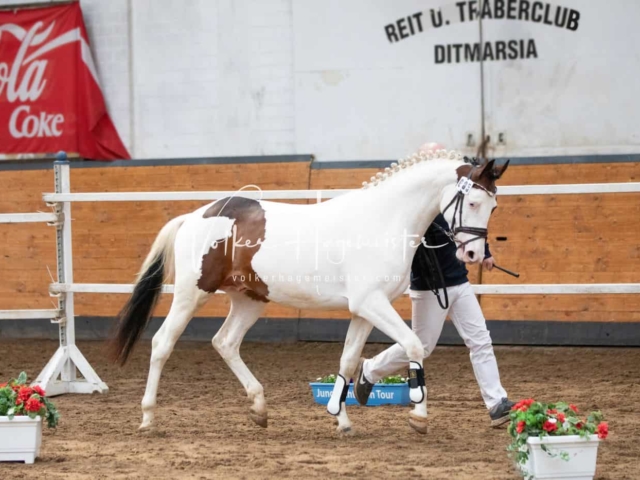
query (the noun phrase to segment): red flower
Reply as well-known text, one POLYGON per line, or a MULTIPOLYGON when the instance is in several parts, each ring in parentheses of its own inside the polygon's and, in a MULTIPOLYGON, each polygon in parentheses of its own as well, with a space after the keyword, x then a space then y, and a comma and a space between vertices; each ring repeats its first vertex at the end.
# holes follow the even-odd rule
POLYGON ((579 423, 576 423, 575 427, 578 429, 582 429, 583 427, 583 423, 581 422, 577 422, 579 423))
POLYGON ((0 388, 3 388, 7 386, 7 383, 2 383, 4 384, 0 384, 0 388))
POLYGON ((530 406, 534 403, 534 399, 527 399, 519 402, 512 407, 512 410, 518 410, 516 411, 526 412, 530 406))
POLYGON ((608 423, 606 422, 602 422, 598 424, 596 431, 599 439, 605 439, 608 435, 608 423))
POLYGON ((21 403, 26 401, 33 395, 34 391, 31 387, 21 386, 18 391, 18 397, 21 401, 21 403))
POLYGON ((549 409, 548 411, 547 409, 547 414, 556 414, 558 413, 556 409, 549 409))
POLYGON ((38 394, 41 397, 45 397, 45 391, 39 386, 36 386, 32 387, 34 392, 38 394))
POLYGON ((569 407, 572 410, 576 413, 578 413, 578 408, 574 404, 570 404, 569 407))
POLYGON ((38 399, 34 398, 31 398, 26 401, 25 408, 26 412, 38 412, 43 406, 43 405, 38 399))
POLYGON ((556 422, 552 422, 548 420, 544 422, 543 426, 543 430, 544 430, 549 433, 553 432, 557 430, 557 424, 556 422))
POLYGON ((524 421, 519 421, 516 427, 516 430, 518 434, 522 433, 526 425, 526 422, 524 421))
POLYGON ((564 423, 566 419, 565 415, 561 412, 557 414, 557 418, 560 422, 564 423))

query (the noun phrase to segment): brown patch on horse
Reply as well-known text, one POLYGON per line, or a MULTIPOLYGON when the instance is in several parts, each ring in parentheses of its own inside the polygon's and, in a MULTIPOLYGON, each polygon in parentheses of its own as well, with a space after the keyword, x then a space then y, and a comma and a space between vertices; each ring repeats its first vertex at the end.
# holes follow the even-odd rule
MULTIPOLYGON (((491 161, 486 161, 480 166, 475 168, 471 176, 471 180, 475 183, 483 187, 488 191, 494 193, 497 191, 496 182, 505 172, 509 164, 509 159, 502 166, 494 167, 495 160, 489 160, 491 161)), ((467 177, 473 166, 469 164, 465 164, 457 168, 458 180, 462 177, 467 177)))
POLYGON ((199 289, 212 293, 219 289, 227 291, 237 291, 242 292, 250 298, 267 303, 269 290, 267 285, 258 277, 251 264, 254 255, 258 252, 265 237, 266 221, 264 210, 258 201, 241 197, 232 197, 220 200, 205 211, 202 218, 225 217, 235 220, 233 227, 236 231, 231 237, 221 240, 215 247, 211 246, 202 259, 202 273, 197 283, 199 289))

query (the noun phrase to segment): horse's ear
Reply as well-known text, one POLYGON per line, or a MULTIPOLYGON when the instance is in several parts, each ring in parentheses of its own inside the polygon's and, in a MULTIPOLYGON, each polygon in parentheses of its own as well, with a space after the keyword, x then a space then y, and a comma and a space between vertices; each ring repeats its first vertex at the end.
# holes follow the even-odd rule
POLYGON ((491 179, 491 176, 495 162, 495 159, 494 159, 484 163, 480 168, 479 166, 479 170, 477 174, 477 178, 480 178, 488 175, 491 179))
POLYGON ((510 162, 510 160, 507 160, 503 165, 498 167, 495 169, 496 179, 500 179, 506 170, 510 162))

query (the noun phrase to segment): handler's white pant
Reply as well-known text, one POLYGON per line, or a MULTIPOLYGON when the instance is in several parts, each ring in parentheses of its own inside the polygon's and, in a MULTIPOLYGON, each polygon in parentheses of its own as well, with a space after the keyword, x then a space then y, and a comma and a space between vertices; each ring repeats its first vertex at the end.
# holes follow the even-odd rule
MULTIPOLYGON (((497 363, 484 316, 470 284, 467 282, 463 284, 447 288, 450 309, 444 310, 439 306, 436 296, 430 291, 409 291, 412 302, 412 328, 421 340, 427 357, 432 353, 441 334, 448 313, 454 325, 470 351, 470 357, 475 375, 484 401, 489 410, 508 395, 501 385, 497 363)), ((400 344, 395 344, 371 359, 364 361, 364 376, 372 383, 403 368, 408 368, 409 359, 400 344)))

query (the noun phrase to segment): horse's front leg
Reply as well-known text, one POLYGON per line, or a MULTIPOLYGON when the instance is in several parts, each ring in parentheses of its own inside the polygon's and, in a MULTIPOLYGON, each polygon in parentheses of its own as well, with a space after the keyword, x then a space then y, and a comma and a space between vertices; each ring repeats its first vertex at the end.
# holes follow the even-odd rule
POLYGON ((410 413, 409 424, 416 431, 423 434, 427 433, 427 407, 426 402, 427 392, 424 378, 423 361, 425 355, 424 348, 418 336, 407 325, 391 304, 388 298, 381 291, 375 291, 361 298, 350 301, 350 309, 352 313, 364 318, 386 335, 399 344, 405 351, 409 359, 409 376, 410 398, 415 407, 410 413))
POLYGON ((345 401, 349 386, 349 382, 353 375, 358 364, 359 358, 363 348, 372 329, 372 325, 363 318, 354 315, 351 321, 346 338, 340 365, 339 375, 336 381, 332 395, 327 407, 327 411, 336 417, 338 424, 337 431, 340 433, 349 433, 351 430, 351 423, 347 415, 345 401))

